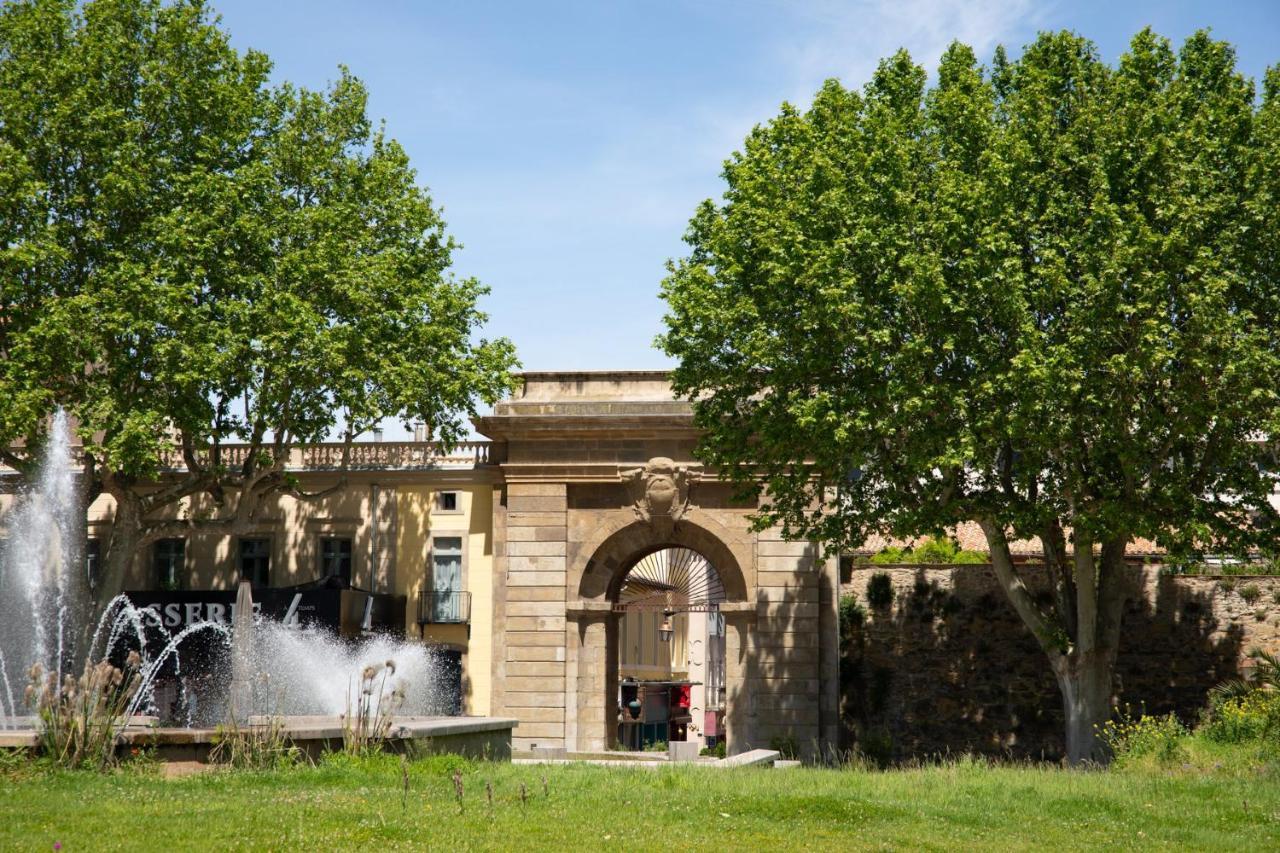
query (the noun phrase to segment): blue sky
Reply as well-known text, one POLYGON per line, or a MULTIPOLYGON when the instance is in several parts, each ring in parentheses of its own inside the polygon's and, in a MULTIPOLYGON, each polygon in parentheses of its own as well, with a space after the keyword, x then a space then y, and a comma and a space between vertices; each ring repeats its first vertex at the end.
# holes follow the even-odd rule
POLYGON ((491 287, 488 333, 512 338, 527 370, 661 368, 669 363, 651 344, 661 325, 662 304, 657 295, 666 260, 683 252, 682 233, 698 201, 720 193, 719 168, 753 124, 769 119, 784 99, 805 104, 827 76, 861 87, 879 59, 904 46, 930 68, 950 39, 960 38, 987 58, 998 42, 1015 52, 1041 29, 1070 28, 1092 38, 1109 61, 1118 57, 1133 34, 1147 24, 1177 42, 1204 25, 1237 46, 1241 70, 1256 78, 1280 57, 1280 0, 1032 2, 1028 0, 867 0, 856 2, 761 0, 542 2, 420 2, 308 0, 211 0, 238 47, 262 49, 274 59, 276 77, 314 88, 324 86, 344 63, 370 87, 370 110, 405 147, 464 250, 455 258, 458 273, 477 276, 491 287))

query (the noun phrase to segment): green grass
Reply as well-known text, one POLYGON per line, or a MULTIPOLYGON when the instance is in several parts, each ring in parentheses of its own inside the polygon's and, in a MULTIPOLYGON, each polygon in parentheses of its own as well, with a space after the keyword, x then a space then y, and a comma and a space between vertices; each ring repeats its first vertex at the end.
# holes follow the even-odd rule
POLYGON ((98 775, 0 767, 0 850, 50 850, 56 840, 64 850, 229 848, 312 849, 556 849, 616 846, 621 849, 955 848, 984 849, 1159 847, 1261 850, 1280 848, 1280 769, 1246 750, 1199 747, 1182 764, 1084 772, 1029 766, 989 766, 972 760, 918 769, 887 771, 817 769, 720 771, 706 768, 618 769, 595 766, 542 766, 478 763, 438 757, 411 762, 407 806, 401 807, 401 762, 392 756, 357 761, 336 757, 317 766, 269 772, 219 772, 166 781, 151 767, 98 775), (463 770, 464 806, 459 808, 450 774, 455 767, 463 770), (493 806, 486 803, 485 782, 493 783, 493 806), (523 782, 529 799, 522 805, 518 789, 523 782))

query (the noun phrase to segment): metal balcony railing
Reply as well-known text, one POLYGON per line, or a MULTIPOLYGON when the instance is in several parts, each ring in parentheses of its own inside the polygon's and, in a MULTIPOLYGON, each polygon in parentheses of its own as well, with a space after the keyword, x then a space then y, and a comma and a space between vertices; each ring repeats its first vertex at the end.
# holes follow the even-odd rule
POLYGON ((418 606, 418 624, 470 624, 471 593, 458 591, 425 591, 419 593, 418 606))

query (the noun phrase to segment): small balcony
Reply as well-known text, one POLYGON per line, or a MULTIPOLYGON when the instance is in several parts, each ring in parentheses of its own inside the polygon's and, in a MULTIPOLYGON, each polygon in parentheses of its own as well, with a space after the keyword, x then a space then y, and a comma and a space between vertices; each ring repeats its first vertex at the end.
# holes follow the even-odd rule
POLYGON ((418 625, 437 624, 470 624, 471 593, 458 591, 425 591, 419 593, 418 604, 418 625))

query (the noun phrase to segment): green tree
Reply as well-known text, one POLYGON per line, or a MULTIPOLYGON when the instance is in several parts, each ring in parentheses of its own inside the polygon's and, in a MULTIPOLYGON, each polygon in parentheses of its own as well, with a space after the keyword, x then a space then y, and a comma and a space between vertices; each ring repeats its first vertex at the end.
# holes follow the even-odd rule
POLYGON ((1144 30, 1114 68, 1100 61, 1093 44, 1071 33, 1043 34, 1014 62, 999 50, 990 69, 979 67, 970 48, 955 43, 944 55, 934 87, 904 52, 884 61, 861 94, 829 81, 803 114, 788 104, 724 164, 725 198, 701 204, 688 230, 689 256, 672 266, 662 289, 669 308, 660 345, 679 361, 673 384, 696 404, 704 458, 762 497, 758 521, 841 548, 856 547, 873 531, 901 536, 940 532, 966 520, 981 524, 1000 583, 1046 654, 1063 696, 1069 760, 1103 759, 1095 727, 1109 717, 1124 601, 1131 591, 1124 550, 1135 537, 1149 537, 1172 549, 1238 548, 1274 539, 1277 514, 1268 501, 1277 480, 1263 437, 1276 431, 1280 163, 1280 70, 1269 71, 1262 102, 1235 69, 1233 48, 1198 32, 1175 54, 1166 40, 1144 30), (1038 537, 1044 546, 1051 597, 1034 596, 1010 557, 1010 537, 1038 537))
POLYGON ((369 123, 364 87, 344 70, 325 93, 268 84, 269 62, 260 52, 236 52, 206 6, 197 0, 18 0, 0 10, 0 400, 0 459, 24 471, 33 463, 22 447, 39 447, 54 407, 66 407, 83 438, 83 501, 107 492, 117 506, 96 597, 100 603, 120 590, 132 555, 159 537, 183 534, 195 525, 235 533, 249 528, 264 497, 286 491, 302 494, 284 469, 291 446, 340 434, 346 443, 386 418, 424 422, 430 434, 450 443, 464 436, 464 415, 508 390, 516 361, 510 342, 475 338, 486 317, 476 306, 486 287, 449 274, 454 243, 400 146, 369 123), (223 450, 231 442, 248 442, 248 451, 231 460, 223 450))

